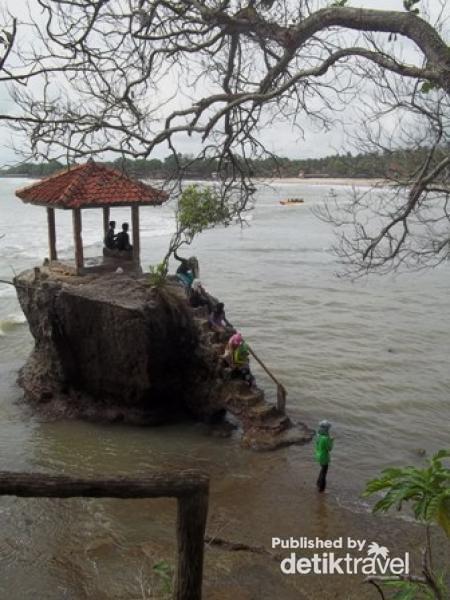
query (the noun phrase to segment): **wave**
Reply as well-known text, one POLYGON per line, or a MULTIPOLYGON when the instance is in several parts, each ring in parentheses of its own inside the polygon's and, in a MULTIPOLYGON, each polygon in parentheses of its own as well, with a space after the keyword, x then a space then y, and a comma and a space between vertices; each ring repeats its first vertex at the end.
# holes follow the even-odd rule
POLYGON ((26 323, 26 316, 22 313, 16 313, 18 314, 9 315, 4 319, 0 320, 0 336, 5 336, 19 327, 26 323))

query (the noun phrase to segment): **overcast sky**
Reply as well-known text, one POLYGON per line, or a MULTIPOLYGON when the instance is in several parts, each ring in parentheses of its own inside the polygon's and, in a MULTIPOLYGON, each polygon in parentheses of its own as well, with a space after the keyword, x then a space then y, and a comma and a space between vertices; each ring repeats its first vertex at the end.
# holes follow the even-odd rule
MULTIPOLYGON (((271 151, 279 155, 294 158, 321 157, 344 149, 345 143, 345 138, 342 126, 335 127, 329 132, 319 130, 305 119, 300 122, 304 130, 303 137, 298 130, 294 130, 289 124, 284 123, 278 124, 276 128, 270 127, 264 130, 264 141, 271 151)), ((9 164, 17 162, 17 158, 9 147, 12 141, 13 133, 4 127, 0 127, 0 165, 9 164)), ((348 0, 349 6, 396 10, 403 10, 403 0, 348 0)), ((3 0, 3 4, 14 16, 23 17, 27 12, 27 0, 3 0)), ((8 112, 12 106, 5 84, 0 84, 0 112, 8 112)), ((198 148, 198 143, 187 138, 179 140, 178 147, 181 152, 195 152, 198 148)), ((428 4, 431 14, 435 16, 441 5, 440 0, 430 0, 428 4)), ((169 153, 166 147, 158 147, 152 156, 159 158, 163 158, 169 153)), ((345 115, 347 121, 351 121, 352 115, 350 108, 345 115)), ((30 0, 31 4, 37 4, 36 0, 30 0)))

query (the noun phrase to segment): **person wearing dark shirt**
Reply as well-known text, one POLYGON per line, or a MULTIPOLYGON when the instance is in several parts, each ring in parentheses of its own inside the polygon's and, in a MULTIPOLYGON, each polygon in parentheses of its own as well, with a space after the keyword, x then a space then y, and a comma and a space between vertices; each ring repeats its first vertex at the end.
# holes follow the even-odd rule
POLYGON ((188 298, 190 306, 194 308, 198 308, 202 306, 206 306, 208 308, 208 312, 211 312, 213 308, 213 304, 211 299, 209 295, 203 287, 201 281, 195 278, 189 290, 188 298))
POLYGON ((235 331, 232 325, 227 319, 225 315, 224 304, 219 302, 215 306, 209 316, 208 322, 210 327, 214 332, 221 333, 229 332, 230 333, 234 333, 235 331))
POLYGON ((122 230, 116 237, 116 241, 115 246, 117 250, 124 251, 128 251, 132 250, 132 246, 130 244, 128 231, 129 227, 128 223, 122 223, 122 230))
POLYGON ((115 230, 116 222, 114 221, 110 221, 109 224, 109 228, 104 239, 104 244, 106 248, 110 249, 114 249, 115 247, 115 230))

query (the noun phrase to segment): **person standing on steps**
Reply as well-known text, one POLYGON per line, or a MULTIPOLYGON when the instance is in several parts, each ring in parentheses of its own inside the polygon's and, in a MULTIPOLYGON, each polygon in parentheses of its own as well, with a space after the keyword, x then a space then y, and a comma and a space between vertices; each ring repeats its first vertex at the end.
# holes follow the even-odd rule
POLYGON ((213 303, 212 299, 208 293, 203 286, 199 279, 194 279, 188 293, 188 300, 191 307, 196 308, 203 306, 207 307, 209 314, 213 309, 213 303))
POLYGON ((234 334, 235 330, 231 324, 227 319, 225 314, 224 303, 218 302, 213 308, 209 316, 208 320, 209 326, 211 330, 217 333, 234 334))
POLYGON ((319 423, 318 431, 315 440, 315 457, 320 466, 320 470, 317 482, 317 488, 320 493, 324 492, 326 488, 326 480, 330 459, 330 454, 333 447, 333 438, 331 438, 330 433, 331 423, 326 420, 324 420, 319 423))
POLYGON ((249 359, 249 349, 242 336, 238 331, 229 338, 225 353, 222 358, 231 369, 230 375, 232 379, 241 379, 247 383, 252 388, 256 387, 255 378, 250 370, 249 359))

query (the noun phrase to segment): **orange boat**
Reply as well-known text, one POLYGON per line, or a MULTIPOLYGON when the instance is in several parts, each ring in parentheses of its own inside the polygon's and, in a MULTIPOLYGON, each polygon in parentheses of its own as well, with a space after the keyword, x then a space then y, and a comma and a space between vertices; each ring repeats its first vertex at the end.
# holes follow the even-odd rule
POLYGON ((300 198, 294 198, 290 199, 282 200, 281 199, 280 204, 285 205, 292 205, 303 204, 304 202, 304 200, 300 198))

